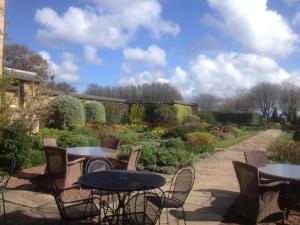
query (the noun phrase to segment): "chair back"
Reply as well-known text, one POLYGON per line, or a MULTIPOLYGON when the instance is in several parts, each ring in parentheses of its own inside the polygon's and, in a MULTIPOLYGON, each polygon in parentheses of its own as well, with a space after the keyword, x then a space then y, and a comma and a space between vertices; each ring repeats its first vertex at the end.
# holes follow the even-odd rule
POLYGON ((120 140, 114 137, 107 136, 105 137, 101 140, 101 147, 105 148, 109 148, 112 149, 117 150, 120 142, 120 140))
POLYGON ((45 146, 47 147, 44 147, 46 157, 48 174, 52 177, 52 175, 57 175, 65 173, 67 169, 67 153, 65 148, 55 147, 45 146))
POLYGON ((128 162, 127 166, 127 170, 136 170, 136 169, 140 155, 141 155, 142 147, 143 146, 134 146, 131 151, 130 153, 128 162))
POLYGON ((50 186, 51 191, 54 198, 60 214, 61 218, 66 218, 67 216, 67 215, 64 208, 64 203, 60 194, 60 191, 55 184, 52 179, 50 175, 46 172, 45 171, 45 175, 47 178, 48 182, 50 186))
POLYGON ((129 224, 146 224, 155 225, 159 217, 164 206, 164 202, 165 197, 163 192, 162 191, 160 196, 158 193, 152 192, 141 192, 129 198, 129 200, 125 203, 124 207, 124 211, 126 216, 126 219, 129 219, 131 223, 129 224), (161 203, 157 204, 157 202, 158 201, 161 203))
POLYGON ((192 189, 195 179, 195 171, 193 167, 191 166, 186 166, 181 168, 176 172, 176 173, 172 181, 171 188, 171 198, 176 200, 178 202, 182 203, 182 205, 184 204, 189 194, 192 189))
POLYGON ((249 150, 244 152, 245 160, 247 164, 257 167, 262 167, 266 165, 267 161, 267 153, 266 151, 256 150, 249 150))
POLYGON ((99 171, 112 170, 113 167, 109 160, 107 160, 103 158, 92 158, 90 159, 89 159, 86 165, 86 173, 96 172, 99 171))
POLYGON ((44 138, 43 141, 43 146, 57 147, 57 142, 55 138, 44 138))
POLYGON ((241 162, 235 161, 234 161, 233 160, 233 165, 238 181, 240 188, 240 194, 249 198, 254 198, 258 197, 259 191, 258 186, 259 180, 258 171, 257 167, 241 162))
POLYGON ((0 167, 0 187, 4 188, 5 189, 9 181, 11 175, 15 167, 15 161, 11 160, 7 160, 9 161, 5 161, 1 162, 0 167))

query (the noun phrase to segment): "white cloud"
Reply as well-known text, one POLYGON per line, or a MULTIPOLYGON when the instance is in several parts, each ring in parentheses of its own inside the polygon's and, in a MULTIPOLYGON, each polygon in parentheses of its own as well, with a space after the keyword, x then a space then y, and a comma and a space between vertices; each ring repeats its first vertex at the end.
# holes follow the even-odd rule
POLYGON ((144 71, 136 75, 134 74, 123 74, 120 80, 119 81, 119 85, 136 85, 140 84, 156 82, 160 82, 164 83, 165 82, 169 82, 168 80, 163 77, 162 73, 158 71, 152 72, 148 71, 144 71))
POLYGON ((299 38, 297 36, 289 25, 287 20, 283 16, 276 12, 267 8, 267 0, 253 0, 249 1, 233 0, 207 0, 210 7, 215 11, 215 15, 207 14, 202 20, 205 24, 214 26, 221 31, 240 43, 243 47, 252 52, 269 56, 278 56, 282 57, 286 56, 294 51, 299 38))
POLYGON ((75 61, 76 61, 75 57, 73 54, 66 52, 62 54, 62 62, 61 64, 57 64, 53 62, 48 52, 44 51, 40 51, 39 53, 44 59, 48 61, 49 64, 54 76, 57 81, 74 82, 78 82, 80 78, 79 75, 79 69, 75 61))
POLYGON ((142 28, 148 30, 154 37, 158 37, 162 34, 167 33, 177 35, 180 31, 179 26, 173 22, 163 19, 161 15, 162 9, 158 0, 141 0, 127 1, 89 0, 93 3, 83 8, 73 7, 69 7, 67 11, 60 15, 53 8, 44 8, 36 10, 35 20, 41 27, 37 33, 37 37, 40 41, 52 45, 58 45, 62 43, 71 43, 85 45, 89 45, 98 48, 105 48, 114 49, 125 46, 130 39, 142 28))
POLYGON ((249 88, 260 82, 264 81, 278 83, 285 79, 289 79, 290 75, 283 69, 271 58, 252 54, 245 54, 230 52, 222 53, 214 57, 209 57, 205 55, 200 55, 194 60, 190 64, 186 71, 179 67, 175 69, 173 74, 170 79, 170 83, 179 89, 185 98, 189 99, 201 92, 214 94, 219 96, 230 95, 237 91, 249 88))
POLYGON ((85 58, 89 63, 94 64, 100 64, 102 63, 102 59, 99 57, 98 57, 97 53, 97 49, 91 46, 85 46, 84 49, 84 54, 85 58))
POLYGON ((124 58, 127 60, 135 61, 141 63, 149 65, 158 65, 162 66, 166 65, 166 54, 164 50, 160 48, 155 45, 151 45, 146 49, 148 50, 144 50, 140 48, 126 48, 123 52, 124 58))

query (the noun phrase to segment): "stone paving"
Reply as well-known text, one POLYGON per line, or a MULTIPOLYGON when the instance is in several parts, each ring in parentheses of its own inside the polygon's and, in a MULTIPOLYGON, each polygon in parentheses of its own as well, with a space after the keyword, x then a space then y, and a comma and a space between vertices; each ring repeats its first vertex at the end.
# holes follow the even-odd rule
MULTIPOLYGON (((267 146, 280 135, 280 130, 269 130, 260 132, 255 136, 240 143, 232 146, 224 150, 217 151, 213 156, 199 161, 194 165, 196 172, 196 180, 192 191, 185 205, 186 217, 187 225, 215 225, 220 224, 226 212, 231 206, 238 195, 239 189, 232 165, 232 160, 244 161, 243 151, 254 149, 266 150, 267 146)), ((10 187, 10 190, 5 193, 6 199, 7 220, 5 224, 15 225, 22 224, 33 224, 37 225, 42 224, 58 224, 59 216, 55 203, 52 196, 46 193, 30 191, 30 182, 18 188, 10 187)), ((181 212, 171 211, 170 220, 171 224, 184 224, 181 218, 181 212)), ((162 217, 162 224, 165 223, 165 216, 163 212, 162 217)), ((88 224, 84 222, 72 224, 88 224)), ((0 218, 0 224, 2 224, 2 218, 0 218)))

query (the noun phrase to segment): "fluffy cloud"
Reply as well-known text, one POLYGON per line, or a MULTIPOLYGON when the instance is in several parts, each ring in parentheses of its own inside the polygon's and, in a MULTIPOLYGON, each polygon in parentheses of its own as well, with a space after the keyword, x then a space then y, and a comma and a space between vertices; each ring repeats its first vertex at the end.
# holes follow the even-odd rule
POLYGON ((276 12, 267 8, 267 0, 253 0, 249 1, 229 0, 207 0, 210 7, 215 11, 215 15, 207 14, 202 20, 205 24, 212 25, 240 43, 243 47, 252 52, 269 56, 278 56, 282 57, 291 53, 295 50, 298 39, 298 35, 295 34, 285 18, 276 12))
POLYGON ((176 35, 180 32, 179 26, 171 21, 164 20, 161 16, 162 9, 158 0, 136 0, 132 1, 124 0, 118 1, 114 0, 110 1, 106 0, 88 0, 93 3, 83 8, 73 7, 69 7, 67 11, 60 16, 53 8, 44 8, 36 10, 35 21, 42 26, 37 33, 37 38, 41 41, 53 45, 58 45, 58 43, 68 43, 81 44, 85 46, 89 45, 94 47, 114 49, 125 46, 132 36, 142 28, 151 32, 154 37, 158 37, 164 33, 176 35))
POLYGON ((156 71, 154 72, 145 71, 136 75, 134 74, 124 74, 119 81, 119 85, 136 85, 140 84, 156 82, 160 82, 164 83, 165 82, 169 82, 168 80, 164 78, 161 72, 156 71))
POLYGON ((127 60, 134 61, 145 64, 150 65, 158 65, 162 66, 166 65, 166 54, 164 50, 160 48, 155 45, 151 45, 146 49, 148 50, 144 50, 140 48, 126 48, 123 52, 124 58, 127 60))
POLYGON ((80 78, 79 75, 79 69, 76 63, 75 62, 75 58, 73 54, 67 52, 63 53, 62 58, 62 62, 61 64, 57 64, 53 62, 48 52, 44 51, 40 51, 39 54, 46 60, 47 60, 54 75, 56 80, 60 81, 71 82, 78 82, 80 78))
POLYGON ((200 55, 194 60, 190 64, 186 71, 179 67, 176 68, 170 80, 170 83, 179 89, 186 98, 190 98, 200 92, 211 93, 219 96, 230 95, 236 92, 235 91, 249 88, 260 82, 266 81, 279 83, 283 80, 290 78, 290 75, 283 69, 271 58, 252 54, 245 54, 230 52, 219 54, 214 57, 209 57, 205 55, 200 55))
POLYGON ((97 49, 91 46, 85 46, 84 49, 84 54, 85 58, 89 63, 94 64, 100 64, 102 63, 102 59, 98 57, 97 53, 97 49))

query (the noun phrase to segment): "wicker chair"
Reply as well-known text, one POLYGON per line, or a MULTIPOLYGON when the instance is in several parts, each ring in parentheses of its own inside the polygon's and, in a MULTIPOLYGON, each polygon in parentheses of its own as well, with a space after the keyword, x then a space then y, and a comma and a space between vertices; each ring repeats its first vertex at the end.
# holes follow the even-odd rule
POLYGON ((7 163, 3 162, 4 166, 0 168, 0 192, 2 196, 2 200, 3 212, 4 220, 6 220, 5 202, 4 193, 6 189, 6 187, 9 181, 11 175, 13 171, 15 166, 15 162, 13 161, 8 161, 7 163))
POLYGON ((47 163, 47 171, 46 171, 53 180, 56 186, 62 191, 73 186, 77 182, 79 177, 82 175, 84 158, 79 158, 75 160, 71 161, 67 161, 67 154, 66 149, 63 148, 46 146, 47 147, 44 147, 47 163))
MULTIPOLYGON (((154 204, 153 199, 164 199, 164 194, 162 191, 160 196, 158 193, 150 192, 145 192, 141 193, 138 193, 129 198, 124 204, 123 213, 105 217, 103 222, 107 222, 110 225, 124 225, 122 224, 131 225, 155 225, 160 216, 162 210, 165 205, 154 204)), ((164 201, 161 202, 164 203, 164 201)))
POLYGON ((283 206, 280 205, 279 200, 279 194, 283 192, 286 188, 288 183, 283 181, 271 182, 264 184, 261 183, 259 179, 259 175, 257 167, 250 165, 246 164, 242 162, 233 161, 234 169, 239 183, 240 189, 240 195, 235 205, 235 210, 240 214, 249 220, 253 222, 258 223, 266 217, 275 213, 283 213, 283 217, 284 215, 283 206))
POLYGON ((45 173, 46 176, 50 185, 51 189, 53 195, 58 208, 59 214, 60 212, 61 219, 59 224, 68 224, 68 222, 86 219, 89 218, 92 220, 95 217, 99 217, 100 213, 98 209, 96 204, 94 202, 94 198, 89 198, 68 202, 64 202, 61 195, 60 196, 60 191, 51 178, 48 173, 45 173))
POLYGON ((55 138, 46 138, 44 139, 43 140, 43 146, 45 147, 46 146, 53 147, 57 147, 57 142, 55 138))
POLYGON ((101 142, 101 147, 105 148, 109 148, 112 149, 117 150, 119 146, 120 140, 114 137, 112 137, 106 136, 108 137, 104 137, 101 142))
POLYGON ((247 164, 257 167, 262 167, 266 165, 267 163, 267 153, 266 151, 256 150, 249 150, 244 152, 245 160, 247 164))
POLYGON ((140 155, 141 155, 142 147, 143 146, 134 146, 131 151, 129 155, 128 160, 119 159, 117 160, 112 160, 112 162, 114 165, 115 169, 126 170, 136 170, 136 169, 140 155))

